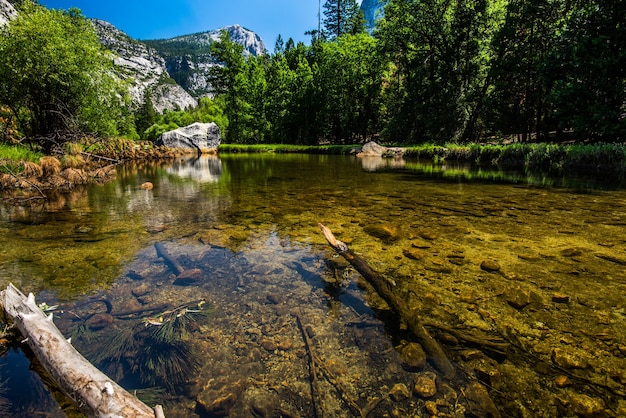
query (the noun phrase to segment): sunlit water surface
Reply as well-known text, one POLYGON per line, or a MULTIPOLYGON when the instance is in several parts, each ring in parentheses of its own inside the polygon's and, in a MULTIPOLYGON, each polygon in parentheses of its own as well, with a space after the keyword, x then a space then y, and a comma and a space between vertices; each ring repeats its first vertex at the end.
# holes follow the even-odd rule
MULTIPOLYGON (((11 283, 55 309, 55 322, 85 356, 149 404, 163 403, 167 416, 498 416, 625 416, 626 371, 626 191, 593 189, 592 184, 513 173, 486 173, 381 160, 305 155, 225 155, 169 164, 122 167, 115 182, 60 196, 33 207, 3 206, 0 210, 0 288, 11 283), (317 225, 322 222, 372 267, 397 285, 397 294, 414 308, 458 370, 454 379, 446 379, 428 362, 424 364, 413 337, 352 268, 329 248, 317 225), (139 188, 146 181, 154 183, 152 191, 139 188), (164 251, 180 268, 165 261, 164 251)), ((5 416, 63 416, 76 414, 65 397, 46 385, 18 344, 8 348, 0 359, 1 390, 0 411, 5 416)))

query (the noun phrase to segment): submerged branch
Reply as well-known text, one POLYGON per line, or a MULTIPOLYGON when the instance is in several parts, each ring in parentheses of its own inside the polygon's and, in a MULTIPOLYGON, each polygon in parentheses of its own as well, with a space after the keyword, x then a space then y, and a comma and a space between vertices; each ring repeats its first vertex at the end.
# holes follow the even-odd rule
POLYGON ((387 303, 394 312, 407 323, 409 329, 423 347, 431 362, 446 378, 450 379, 455 376, 455 369, 440 345, 427 331, 417 313, 409 308, 407 304, 397 296, 394 290, 395 283, 387 280, 369 266, 366 261, 351 251, 346 244, 336 239, 330 229, 319 222, 319 227, 330 246, 352 265, 387 303))

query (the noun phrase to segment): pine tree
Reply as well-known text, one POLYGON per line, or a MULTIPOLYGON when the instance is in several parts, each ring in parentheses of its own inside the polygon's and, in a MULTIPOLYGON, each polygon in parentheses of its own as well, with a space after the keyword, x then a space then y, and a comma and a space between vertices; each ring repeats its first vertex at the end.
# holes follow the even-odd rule
POLYGON ((285 48, 284 43, 284 41, 281 34, 279 34, 276 40, 274 49, 274 53, 276 54, 280 54, 284 53, 285 48))
POLYGON ((364 20, 360 11, 360 7, 356 0, 327 0, 323 6, 325 19, 323 21, 325 35, 330 39, 335 39, 344 34, 353 34, 361 32, 365 29, 364 20))
POLYGON ((152 97, 149 91, 145 90, 142 104, 139 108, 135 114, 135 123, 136 129, 140 136, 144 138, 144 132, 151 126, 156 122, 156 111, 153 104, 152 97))

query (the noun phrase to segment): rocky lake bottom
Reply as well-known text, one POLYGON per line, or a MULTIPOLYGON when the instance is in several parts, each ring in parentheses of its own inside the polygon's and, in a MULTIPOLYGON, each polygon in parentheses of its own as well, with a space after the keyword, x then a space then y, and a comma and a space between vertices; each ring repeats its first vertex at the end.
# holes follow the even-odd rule
MULTIPOLYGON (((17 222, 25 215, 9 210, 0 232, 12 245, 1 250, 0 276, 3 286, 12 281, 25 291, 38 290, 37 301, 56 305, 55 323, 89 359, 151 404, 163 403, 166 416, 356 417, 506 417, 617 417, 626 415, 626 273, 626 194, 620 191, 577 191, 516 185, 472 184, 428 179, 405 172, 364 173, 350 166, 308 165, 299 160, 283 175, 255 159, 254 181, 235 170, 238 160, 224 160, 222 179, 228 177, 230 185, 185 183, 166 176, 157 182, 152 171, 133 172, 107 193, 125 196, 122 213, 98 202, 95 196, 86 193, 47 215, 45 222, 17 222), (443 376, 404 324, 349 264, 328 246, 317 225, 321 222, 395 286, 396 292, 417 314, 453 364, 455 376, 443 376), (149 192, 136 187, 149 178, 156 188, 149 192)), ((71 407, 60 411, 52 402, 13 401, 29 417, 39 412, 71 415, 71 407)))

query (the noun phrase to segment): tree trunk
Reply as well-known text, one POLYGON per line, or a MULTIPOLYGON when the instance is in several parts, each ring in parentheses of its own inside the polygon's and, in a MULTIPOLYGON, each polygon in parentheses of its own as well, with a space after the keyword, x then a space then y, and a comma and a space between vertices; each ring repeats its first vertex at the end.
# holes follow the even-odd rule
POLYGON ((124 417, 151 418, 162 416, 162 410, 158 406, 154 411, 105 375, 82 356, 61 333, 52 321, 52 314, 47 317, 37 305, 31 292, 27 298, 11 283, 6 289, 0 293, 0 304, 6 313, 12 320, 26 340, 34 354, 62 391, 86 414, 93 417, 124 417))

